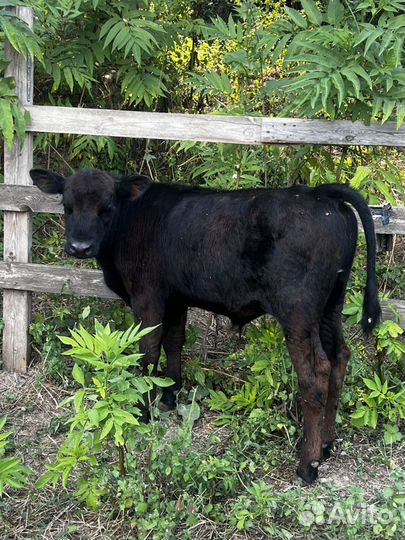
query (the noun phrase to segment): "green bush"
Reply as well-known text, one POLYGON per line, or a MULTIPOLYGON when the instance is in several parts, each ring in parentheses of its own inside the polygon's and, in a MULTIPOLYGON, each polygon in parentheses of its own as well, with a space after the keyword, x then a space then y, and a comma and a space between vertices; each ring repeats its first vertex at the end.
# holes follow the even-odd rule
POLYGON ((11 456, 7 458, 6 453, 8 444, 7 440, 13 432, 1 432, 6 424, 7 417, 0 417, 0 497, 2 497, 5 487, 18 488, 23 488, 26 484, 31 471, 28 467, 22 465, 20 458, 11 456))
POLYGON ((74 408, 74 415, 68 420, 70 431, 65 441, 59 450, 55 464, 47 465, 48 471, 36 484, 41 488, 51 481, 54 486, 60 481, 65 488, 72 472, 77 468, 81 474, 76 495, 91 507, 96 508, 105 489, 99 487, 100 475, 104 478, 108 475, 100 466, 98 456, 103 450, 111 459, 112 448, 116 450, 120 476, 126 475, 126 454, 135 435, 143 435, 148 428, 138 420, 142 413, 140 406, 146 407, 145 396, 149 395, 154 386, 162 387, 172 385, 172 380, 148 375, 142 376, 134 374, 134 369, 139 367, 139 361, 142 356, 138 351, 124 354, 146 334, 155 328, 140 329, 140 325, 132 326, 125 331, 111 331, 109 324, 103 326, 95 321, 95 334, 91 334, 82 326, 70 332, 72 337, 58 336, 61 342, 71 348, 62 354, 73 357, 76 361, 72 370, 72 376, 81 388, 61 403, 61 407, 72 404, 74 408))

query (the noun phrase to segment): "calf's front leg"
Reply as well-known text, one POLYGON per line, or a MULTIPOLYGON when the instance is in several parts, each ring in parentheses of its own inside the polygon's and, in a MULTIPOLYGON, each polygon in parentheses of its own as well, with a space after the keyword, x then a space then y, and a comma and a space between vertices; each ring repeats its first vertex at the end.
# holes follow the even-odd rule
MULTIPOLYGON (((156 375, 158 363, 160 355, 163 331, 162 325, 163 317, 163 309, 157 304, 155 304, 149 300, 142 301, 142 299, 138 298, 131 301, 132 307, 134 312, 135 318, 141 321, 141 329, 157 326, 154 330, 147 334, 140 340, 139 347, 139 351, 143 354, 142 361, 142 370, 144 375, 156 375)), ((146 408, 149 409, 156 397, 156 390, 154 387, 148 395, 144 397, 146 408)), ((144 420, 148 419, 148 410, 144 412, 144 420)))
POLYGON ((167 359, 167 363, 166 376, 172 379, 174 383, 172 386, 164 388, 160 402, 164 408, 171 410, 175 408, 176 398, 176 394, 182 388, 181 365, 181 354, 185 339, 185 329, 187 314, 187 307, 174 313, 169 313, 165 318, 163 325, 163 346, 167 359))

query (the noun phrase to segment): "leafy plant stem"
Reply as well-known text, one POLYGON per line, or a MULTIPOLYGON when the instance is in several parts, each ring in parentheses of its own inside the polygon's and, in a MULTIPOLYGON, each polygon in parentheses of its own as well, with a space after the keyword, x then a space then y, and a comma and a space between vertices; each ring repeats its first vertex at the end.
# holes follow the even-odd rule
POLYGON ((118 448, 119 458, 119 468, 120 476, 122 477, 126 476, 125 457, 125 453, 124 446, 120 445, 118 448))
POLYGON ((339 162, 338 169, 336 175, 336 182, 339 183, 343 169, 345 159, 348 151, 348 147, 344 147, 341 153, 340 161, 339 162))

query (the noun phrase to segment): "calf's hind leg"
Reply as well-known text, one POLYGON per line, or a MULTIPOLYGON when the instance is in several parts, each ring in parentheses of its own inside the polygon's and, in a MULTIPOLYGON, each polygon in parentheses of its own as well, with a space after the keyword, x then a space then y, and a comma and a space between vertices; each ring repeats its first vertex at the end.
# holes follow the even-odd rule
POLYGON ((344 340, 342 331, 341 320, 341 313, 342 305, 327 313, 322 320, 320 334, 323 347, 331 364, 331 370, 329 380, 328 397, 325 409, 325 418, 322 433, 323 458, 328 459, 330 455, 336 435, 336 416, 343 384, 346 372, 346 368, 351 355, 351 353, 344 340))
POLYGON ((319 329, 316 325, 309 329, 301 332, 293 331, 286 332, 286 340, 288 348, 295 370, 297 371, 304 423, 304 432, 299 465, 296 473, 309 485, 316 480, 318 473, 317 469, 322 458, 322 439, 321 435, 328 393, 330 370, 330 363, 322 347, 319 335, 319 329))

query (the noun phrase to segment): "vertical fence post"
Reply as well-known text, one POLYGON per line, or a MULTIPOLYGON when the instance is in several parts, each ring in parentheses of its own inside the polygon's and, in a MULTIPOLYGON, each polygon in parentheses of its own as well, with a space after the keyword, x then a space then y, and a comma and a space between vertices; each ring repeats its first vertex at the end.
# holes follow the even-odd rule
MULTIPOLYGON (((3 364, 6 369, 11 371, 26 372, 28 364, 30 349, 28 330, 31 318, 31 293, 23 291, 9 290, 4 290, 3 299, 3 318, 4 322, 3 341, 3 364)), ((32 212, 5 212, 4 214, 4 261, 9 262, 31 262, 32 227, 32 212)), ((8 184, 31 185, 29 171, 32 166, 33 154, 33 135, 27 132, 24 144, 22 148, 17 139, 14 140, 14 147, 10 150, 5 144, 4 157, 4 182, 8 184)), ((14 76, 16 83, 16 92, 20 105, 33 105, 33 61, 31 57, 25 58, 19 54, 6 42, 6 59, 10 62, 6 72, 7 76, 14 76)), ((33 24, 33 13, 31 8, 21 7, 15 7, 16 14, 32 28, 33 24)))

